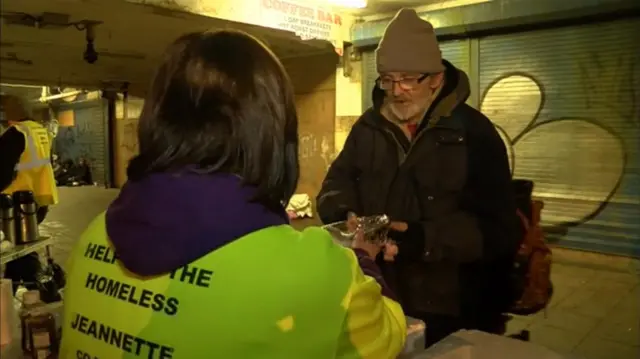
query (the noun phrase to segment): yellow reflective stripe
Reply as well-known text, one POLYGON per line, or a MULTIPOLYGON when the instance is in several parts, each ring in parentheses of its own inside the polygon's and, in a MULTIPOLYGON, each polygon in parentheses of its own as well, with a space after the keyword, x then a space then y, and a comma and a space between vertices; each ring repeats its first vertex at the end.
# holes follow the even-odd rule
POLYGON ((38 159, 40 160, 31 161, 27 163, 20 163, 15 166, 15 170, 18 171, 22 171, 29 170, 48 165, 50 164, 50 159, 38 159))
POLYGON ((31 157, 31 161, 16 164, 15 169, 17 171, 23 171, 33 169, 40 167, 45 166, 50 164, 50 158, 38 158, 38 153, 33 134, 31 130, 28 126, 21 124, 16 124, 25 135, 25 140, 28 151, 31 157))
POLYGON ((402 352, 405 343, 407 332, 406 318, 399 303, 382 295, 382 289, 375 279, 363 273, 353 252, 351 252, 350 257, 352 268, 352 284, 347 295, 348 300, 347 311, 347 325, 348 335, 352 344, 357 350, 361 358, 371 359, 385 359, 394 358, 402 352))

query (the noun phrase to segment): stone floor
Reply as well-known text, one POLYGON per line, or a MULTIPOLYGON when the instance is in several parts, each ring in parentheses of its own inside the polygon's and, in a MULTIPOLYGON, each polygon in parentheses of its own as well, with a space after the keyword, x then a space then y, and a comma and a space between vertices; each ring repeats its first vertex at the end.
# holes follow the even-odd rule
POLYGON ((119 190, 107 190, 103 188, 90 186, 84 187, 60 187, 59 192, 60 202, 55 206, 51 207, 47 217, 41 227, 41 231, 43 235, 51 234, 55 241, 55 245, 51 249, 51 253, 58 263, 64 265, 69 253, 75 242, 92 220, 99 214, 104 211, 117 194, 119 190))
MULTIPOLYGON (((587 359, 635 359, 640 357, 640 266, 637 260, 559 249, 554 249, 555 262, 552 274, 556 293, 547 312, 528 317, 518 317, 509 322, 509 330, 513 332, 525 329, 530 330, 532 341, 562 353, 572 353, 580 355, 587 359)), ((57 233, 52 254, 63 265, 74 242, 93 218, 103 211, 118 191, 92 187, 64 188, 60 190, 60 204, 52 208, 47 220, 43 225, 45 231, 57 233)))
POLYGON ((555 295, 547 312, 528 317, 515 318, 508 328, 512 331, 530 329, 532 341, 560 352, 580 354, 587 359, 640 359, 640 279, 638 262, 629 258, 613 257, 554 248, 555 261, 552 273, 555 295))

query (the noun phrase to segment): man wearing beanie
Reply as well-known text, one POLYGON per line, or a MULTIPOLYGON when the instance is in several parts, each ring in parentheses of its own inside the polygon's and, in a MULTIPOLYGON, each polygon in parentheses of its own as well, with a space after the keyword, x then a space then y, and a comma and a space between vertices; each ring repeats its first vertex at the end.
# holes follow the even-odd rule
POLYGON ((351 213, 360 216, 386 214, 392 219, 390 237, 398 246, 387 246, 398 254, 392 262, 379 258, 387 282, 399 296, 407 314, 425 321, 427 347, 459 329, 476 329, 500 334, 504 327, 502 316, 513 300, 510 294, 509 276, 515 253, 522 237, 511 189, 511 178, 505 146, 489 119, 465 103, 471 91, 467 75, 443 59, 432 25, 418 16, 414 10, 402 9, 390 22, 376 51, 378 78, 373 94, 373 107, 367 110, 354 125, 341 152, 329 169, 317 199, 318 212, 324 223, 345 220, 351 213))

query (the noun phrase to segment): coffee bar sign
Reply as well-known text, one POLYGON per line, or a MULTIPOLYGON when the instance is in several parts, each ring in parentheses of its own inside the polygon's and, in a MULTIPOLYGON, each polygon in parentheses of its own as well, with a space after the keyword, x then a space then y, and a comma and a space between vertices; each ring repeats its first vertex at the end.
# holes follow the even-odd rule
POLYGON ((338 53, 342 55, 343 40, 349 36, 348 31, 352 22, 352 17, 347 14, 343 15, 339 14, 327 7, 313 5, 304 0, 239 0, 233 1, 209 0, 126 0, 131 2, 162 7, 178 8, 182 11, 186 11, 205 16, 213 17, 252 24, 260 26, 294 32, 303 40, 314 39, 326 40, 331 42, 338 53))
POLYGON ((317 39, 332 40, 332 32, 339 30, 342 25, 342 19, 340 15, 320 8, 302 5, 294 3, 277 0, 260 0, 264 18, 273 21, 277 28, 294 32, 303 39, 317 39))
POLYGON ((324 8, 287 1, 275 0, 260 0, 260 25, 279 29, 294 32, 303 40, 314 39, 328 40, 335 46, 337 51, 342 48, 343 19, 341 15, 324 8))

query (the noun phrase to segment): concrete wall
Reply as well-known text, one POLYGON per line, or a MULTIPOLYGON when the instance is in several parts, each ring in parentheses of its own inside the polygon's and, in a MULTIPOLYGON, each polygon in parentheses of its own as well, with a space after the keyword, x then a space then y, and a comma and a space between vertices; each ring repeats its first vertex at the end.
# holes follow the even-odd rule
POLYGON ((334 142, 336 154, 341 150, 347 137, 352 125, 363 112, 362 99, 362 61, 351 61, 337 68, 335 79, 336 83, 336 116, 334 142))
POLYGON ((126 168, 130 159, 138 153, 137 125, 139 116, 142 109, 143 99, 134 97, 129 97, 126 103, 120 98, 116 101, 115 132, 115 143, 113 144, 115 157, 115 187, 121 187, 126 181, 126 168), (126 117, 125 114, 125 105, 126 107, 126 117))

